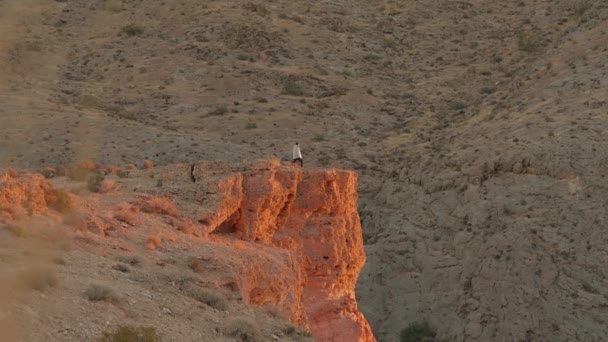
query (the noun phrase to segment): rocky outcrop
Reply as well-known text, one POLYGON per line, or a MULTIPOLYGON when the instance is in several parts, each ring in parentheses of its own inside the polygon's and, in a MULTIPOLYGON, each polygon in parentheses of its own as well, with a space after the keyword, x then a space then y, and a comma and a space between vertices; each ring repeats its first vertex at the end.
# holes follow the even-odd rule
MULTIPOLYGON (((301 169, 292 165, 282 165, 277 161, 261 161, 233 167, 216 163, 202 162, 191 166, 190 189, 178 195, 182 200, 198 198, 198 203, 204 203, 203 209, 196 209, 205 235, 233 236, 239 239, 260 244, 260 257, 254 262, 255 267, 243 267, 238 272, 238 287, 244 299, 253 304, 278 306, 288 313, 293 322, 309 328, 314 337, 320 341, 375 341, 368 322, 358 310, 354 290, 359 273, 365 262, 360 221, 357 209, 357 176, 355 172, 332 169, 301 169), (292 273, 299 276, 291 278, 265 273, 285 272, 285 265, 293 265, 292 273), (294 263, 283 261, 294 258, 294 263)), ((169 177, 175 171, 162 171, 160 176, 165 186, 179 179, 185 184, 186 166, 182 166, 181 177, 169 177)))

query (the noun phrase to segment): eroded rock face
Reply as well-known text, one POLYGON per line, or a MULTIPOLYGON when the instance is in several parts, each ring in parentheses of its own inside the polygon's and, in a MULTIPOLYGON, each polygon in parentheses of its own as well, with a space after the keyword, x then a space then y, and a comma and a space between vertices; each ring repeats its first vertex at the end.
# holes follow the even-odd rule
MULTIPOLYGON (((282 165, 277 161, 266 161, 235 167, 230 171, 201 178, 209 163, 201 163, 193 166, 193 172, 196 176, 195 192, 203 192, 214 197, 216 210, 209 211, 200 221, 206 223, 206 234, 233 234, 242 240, 262 243, 264 249, 277 248, 288 253, 298 261, 291 272, 302 274, 301 284, 293 283, 288 286, 262 286, 259 274, 272 269, 274 254, 261 262, 257 261, 258 272, 241 272, 239 281, 244 300, 253 304, 282 305, 296 323, 309 327, 314 337, 320 341, 375 341, 368 322, 358 310, 354 290, 359 273, 365 261, 360 221, 357 209, 357 174, 350 171, 331 169, 301 169, 291 165, 282 165), (287 295, 279 291, 293 292, 287 295), (292 300, 294 293, 298 299, 292 300)), ((260 258, 265 259, 266 252, 260 258)))

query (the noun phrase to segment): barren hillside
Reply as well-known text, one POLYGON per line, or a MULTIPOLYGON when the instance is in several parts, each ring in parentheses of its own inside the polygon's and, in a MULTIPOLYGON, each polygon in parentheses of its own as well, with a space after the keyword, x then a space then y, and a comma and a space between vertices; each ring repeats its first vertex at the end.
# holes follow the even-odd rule
POLYGON ((285 159, 294 140, 301 142, 306 167, 313 165, 354 169, 360 172, 359 197, 367 260, 357 287, 358 302, 379 341, 397 341, 402 330, 415 321, 426 321, 437 331, 439 340, 474 341, 598 341, 607 339, 608 304, 605 197, 607 87, 608 5, 599 0, 447 1, 414 0, 394 1, 185 1, 173 2, 118 0, 75 1, 7 0, 0 3, 0 116, 1 166, 40 170, 47 166, 66 165, 86 159, 120 167, 150 159, 159 165, 205 159, 233 161, 275 156, 285 159))

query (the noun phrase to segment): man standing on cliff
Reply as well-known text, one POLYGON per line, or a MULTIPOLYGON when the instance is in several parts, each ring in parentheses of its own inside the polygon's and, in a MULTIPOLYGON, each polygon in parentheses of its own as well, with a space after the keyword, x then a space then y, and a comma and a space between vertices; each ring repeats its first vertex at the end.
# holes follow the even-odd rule
POLYGON ((303 163, 302 156, 298 142, 297 141, 293 147, 293 158, 292 162, 295 163, 298 161, 300 162, 300 166, 303 167, 303 163))

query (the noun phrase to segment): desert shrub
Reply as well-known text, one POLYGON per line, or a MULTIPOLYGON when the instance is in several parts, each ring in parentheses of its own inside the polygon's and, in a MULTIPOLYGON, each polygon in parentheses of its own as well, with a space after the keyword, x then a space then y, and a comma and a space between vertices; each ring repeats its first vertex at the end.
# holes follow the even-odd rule
POLYGON ((245 129, 253 129, 257 128, 257 124, 255 123, 247 123, 245 127, 245 129))
POLYGON ((136 223, 136 219, 135 214, 132 209, 130 205, 126 203, 121 203, 118 208, 116 212, 114 214, 114 218, 119 221, 124 222, 130 225, 134 225, 136 223))
POLYGON ((70 194, 65 191, 61 189, 51 189, 46 192, 45 197, 48 206, 62 213, 66 213, 72 210, 74 206, 74 202, 70 194))
POLYGON ((141 265, 143 261, 141 257, 134 255, 124 255, 122 256, 117 256, 116 259, 120 262, 131 265, 132 266, 136 266, 141 265))
POLYGON ((436 333, 428 323, 429 322, 416 322, 411 324, 406 328, 401 331, 400 336, 400 342, 417 342, 432 341, 436 334, 436 333))
POLYGON ((142 27, 132 23, 122 27, 122 32, 123 32, 129 36, 133 36, 142 34, 144 33, 144 29, 142 27))
POLYGON ((382 42, 382 47, 385 49, 392 49, 396 47, 396 42, 394 39, 388 38, 384 38, 382 42))
POLYGON ((129 273, 130 272, 130 268, 127 265, 123 264, 116 264, 112 266, 112 269, 125 273, 129 273))
POLYGON ((104 286, 96 284, 94 284, 87 288, 84 293, 84 296, 91 301, 98 302, 98 301, 117 302, 117 296, 113 290, 104 286))
POLYGON ((87 181, 87 186, 89 191, 94 192, 100 192, 101 186, 105 178, 103 175, 98 174, 94 174, 89 177, 87 181))
POLYGON ((313 137, 313 141, 317 142, 321 142, 325 140, 325 139, 324 135, 320 134, 318 134, 313 137))
POLYGON ((313 336, 309 332, 298 327, 290 324, 283 329, 283 333, 293 338, 298 338, 302 337, 309 338, 313 336))
POLYGON ((234 337, 243 342, 252 342, 261 341, 261 334, 259 329, 255 323, 249 318, 245 317, 238 317, 232 319, 226 324, 225 329, 226 334, 234 337))
POLYGON ((119 172, 121 170, 114 166, 108 166, 105 171, 106 174, 115 174, 119 172))
POLYGON ((284 85, 282 92, 282 94, 294 96, 304 96, 305 94, 304 90, 302 89, 300 85, 293 81, 287 81, 284 85))
POLYGON ((246 3, 241 6, 246 10, 253 12, 262 17, 267 17, 270 13, 270 11, 263 5, 250 2, 246 3))
POLYGON ((154 165, 152 161, 148 160, 144 160, 143 164, 145 169, 150 169, 154 167, 154 165))
POLYGON ((67 265, 67 261, 61 256, 56 256, 52 258, 53 263, 57 264, 58 265, 67 265))
POLYGON ((173 215, 177 213, 177 208, 175 203, 172 198, 166 197, 158 196, 154 196, 143 199, 138 203, 142 211, 149 213, 168 215, 173 215))
POLYGON ((467 106, 466 104, 460 101, 454 100, 448 102, 448 108, 452 110, 462 110, 466 108, 467 106))
POLYGON ((103 336, 99 340, 99 342, 159 342, 162 340, 154 328, 148 327, 139 327, 125 326, 121 326, 112 332, 103 332, 103 336))
POLYGON ((19 174, 19 172, 17 170, 10 168, 6 170, 1 174, 12 178, 16 178, 19 174))
POLYGON ((202 273, 203 269, 202 268, 200 259, 194 258, 189 262, 189 268, 192 269, 193 272, 198 273, 202 273))
POLYGON ((52 178, 56 176, 57 174, 56 169, 52 167, 47 167, 41 171, 41 174, 46 178, 52 178))
POLYGON ((203 289, 197 288, 191 290, 190 296, 200 302, 219 310, 228 310, 228 302, 222 295, 218 293, 208 289, 203 289))
POLYGON ((196 235, 200 232, 196 229, 197 227, 192 221, 188 220, 182 220, 177 222, 177 226, 178 230, 185 234, 191 234, 196 235))
POLYGON ((6 225, 2 228, 7 231, 8 231, 17 237, 23 238, 27 237, 27 234, 24 228, 20 226, 14 225, 6 225))
POLYGON ((87 160, 82 160, 75 166, 78 168, 86 170, 93 171, 96 169, 96 165, 93 161, 87 160))
POLYGON ((104 179, 99 186, 98 192, 104 194, 116 191, 120 189, 121 187, 120 183, 113 179, 104 179))
POLYGON ((518 46, 521 51, 528 52, 532 52, 536 50, 539 46, 540 44, 538 36, 532 33, 522 33, 518 35, 518 46))
POLYGON ((111 12, 117 13, 120 12, 124 10, 124 3, 120 0, 107 0, 105 4, 105 9, 111 12))
POLYGON ((159 236, 155 235, 152 235, 148 237, 146 241, 146 248, 150 249, 148 250, 153 250, 157 248, 161 245, 161 239, 159 236))
POLYGON ((592 6, 592 1, 590 0, 580 0, 574 4, 573 9, 573 13, 576 17, 580 17, 584 15, 592 6))
POLYGON ((485 86, 480 89, 480 93, 483 94, 491 94, 495 92, 496 90, 496 88, 491 86, 485 86))
POLYGON ((22 273, 20 278, 22 282, 26 287, 39 291, 43 291, 46 289, 57 285, 57 279, 52 271, 48 269, 39 268, 35 268, 22 273))
POLYGON ((125 170, 133 170, 137 169, 136 165, 131 163, 130 164, 126 164, 125 166, 125 170))
POLYGON ((228 108, 225 106, 221 106, 217 108, 216 109, 209 112, 208 115, 215 116, 221 116, 227 113, 228 113, 228 108))

